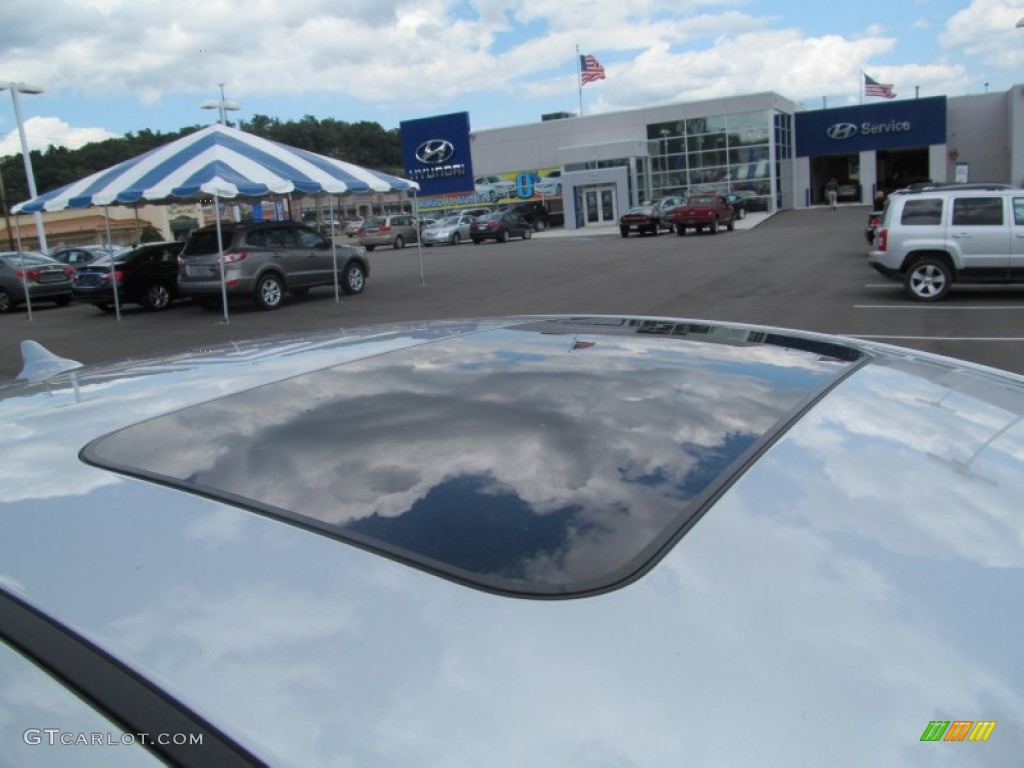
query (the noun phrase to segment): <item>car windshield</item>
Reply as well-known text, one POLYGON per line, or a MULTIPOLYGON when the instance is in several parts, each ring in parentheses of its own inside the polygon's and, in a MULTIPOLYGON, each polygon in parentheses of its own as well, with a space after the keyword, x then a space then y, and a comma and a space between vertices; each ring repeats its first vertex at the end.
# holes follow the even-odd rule
POLYGON ((500 213, 492 213, 483 215, 478 217, 477 221, 489 221, 500 220, 504 214, 499 212, 500 213))
POLYGON ((716 203, 714 197, 704 196, 697 197, 691 198, 691 205, 713 205, 716 203))
POLYGON ((455 226, 459 225, 461 221, 461 217, 457 216, 450 217, 446 217, 433 225, 439 227, 444 226, 455 226))
POLYGON ((627 212, 627 215, 646 215, 651 213, 653 209, 648 206, 641 206, 632 208, 627 212))

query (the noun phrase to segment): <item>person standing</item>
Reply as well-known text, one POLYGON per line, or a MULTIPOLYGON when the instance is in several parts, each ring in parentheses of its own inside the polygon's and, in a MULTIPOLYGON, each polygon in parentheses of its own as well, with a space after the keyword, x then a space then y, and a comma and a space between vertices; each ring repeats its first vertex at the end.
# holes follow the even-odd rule
POLYGON ((838 194, 838 182, 834 176, 829 179, 826 185, 826 198, 831 210, 836 210, 838 194))

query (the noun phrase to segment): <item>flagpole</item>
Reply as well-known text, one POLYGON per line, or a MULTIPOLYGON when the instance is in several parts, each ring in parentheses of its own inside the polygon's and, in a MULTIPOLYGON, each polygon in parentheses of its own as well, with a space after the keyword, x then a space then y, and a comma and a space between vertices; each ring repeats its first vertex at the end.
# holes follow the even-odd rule
POLYGON ((583 115, 582 88, 582 79, 581 62, 578 43, 575 47, 576 53, 577 75, 577 83, 579 103, 579 112, 581 118, 583 115))
POLYGON ((860 105, 863 105, 863 99, 865 83, 865 74, 862 69, 860 72, 859 97, 859 101, 860 105))

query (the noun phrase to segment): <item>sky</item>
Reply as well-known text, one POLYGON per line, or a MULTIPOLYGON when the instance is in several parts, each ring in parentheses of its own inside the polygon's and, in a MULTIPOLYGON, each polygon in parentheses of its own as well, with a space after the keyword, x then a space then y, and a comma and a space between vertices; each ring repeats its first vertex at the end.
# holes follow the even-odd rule
MULTIPOLYGON (((286 120, 311 116, 352 122, 371 121, 391 130, 404 120, 468 111, 472 130, 529 124, 552 112, 601 113, 773 90, 812 109, 860 103, 862 73, 893 86, 898 98, 1001 92, 1024 81, 1024 24, 1024 0, 905 0, 811 3, 806 0, 308 0, 302 2, 201 0, 4 0, 0 7, 0 83, 25 83, 45 89, 43 94, 18 96, 29 147, 41 150, 52 144, 72 147, 145 129, 167 131, 218 120, 218 111, 200 109, 201 102, 219 99, 221 83, 227 99, 240 105, 228 118, 247 120, 257 113, 286 120), (578 88, 577 51, 595 56, 607 72, 604 80, 578 88)), ((21 152, 11 97, 0 92, 0 157, 21 152)))

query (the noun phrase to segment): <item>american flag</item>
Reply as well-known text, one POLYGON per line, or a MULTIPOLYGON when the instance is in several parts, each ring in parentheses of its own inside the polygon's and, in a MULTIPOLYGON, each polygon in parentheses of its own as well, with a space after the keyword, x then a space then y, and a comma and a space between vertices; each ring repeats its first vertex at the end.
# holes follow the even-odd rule
POLYGON ((581 86, 599 80, 606 79, 604 69, 594 56, 590 55, 580 55, 581 81, 581 86))
POLYGON ((864 95, 869 96, 887 98, 895 98, 896 94, 893 92, 893 84, 885 84, 878 82, 866 74, 864 74, 864 95))

